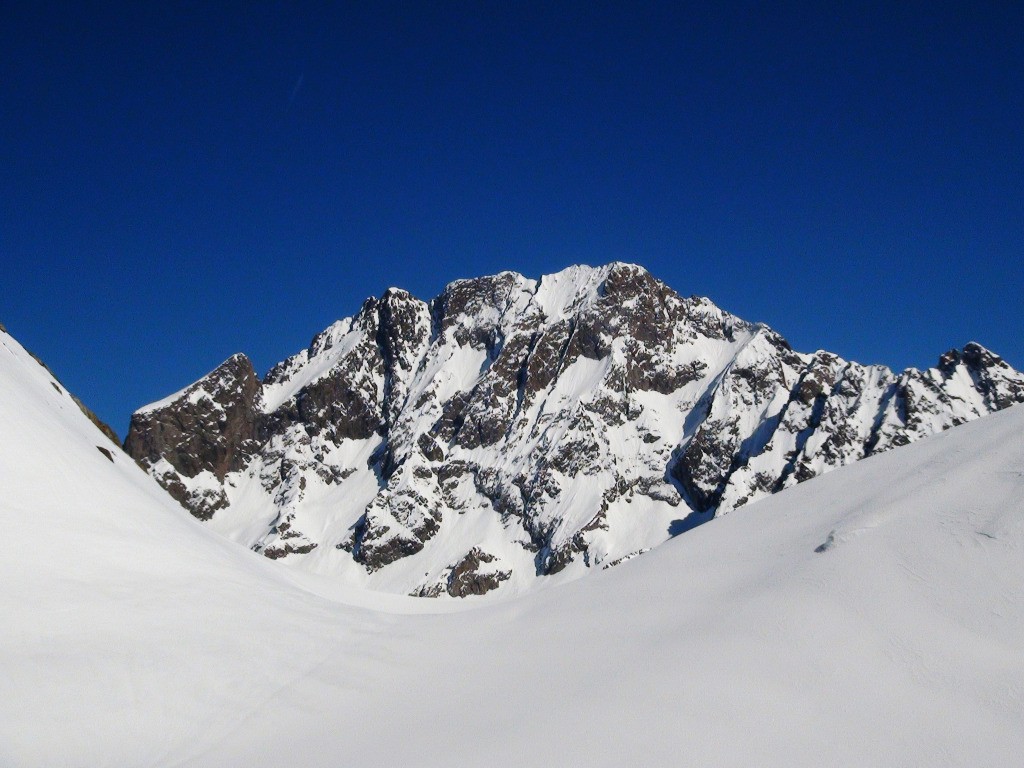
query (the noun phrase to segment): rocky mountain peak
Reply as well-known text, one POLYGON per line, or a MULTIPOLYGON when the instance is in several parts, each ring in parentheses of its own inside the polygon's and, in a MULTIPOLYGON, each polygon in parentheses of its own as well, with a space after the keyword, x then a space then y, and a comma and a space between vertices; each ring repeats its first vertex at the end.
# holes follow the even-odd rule
POLYGON ((943 354, 937 368, 897 374, 881 366, 862 366, 826 352, 799 354, 774 330, 733 317, 702 297, 684 298, 637 265, 616 262, 602 267, 577 266, 534 280, 513 272, 452 282, 428 303, 395 288, 365 302, 357 314, 334 323, 259 381, 245 356, 236 356, 187 389, 135 413, 125 448, 191 512, 225 534, 274 559, 374 588, 431 596, 467 596, 495 589, 527 589, 539 579, 573 578, 627 559, 694 525, 828 470, 1024 400, 1024 377, 977 343, 943 354))
POLYGON ((961 349, 953 348, 942 355, 939 360, 938 368, 944 372, 951 374, 961 364, 971 370, 982 371, 987 369, 1009 371, 1013 371, 1000 357, 976 342, 971 341, 961 349))
POLYGON ((248 357, 243 354, 235 354, 201 379, 177 393, 133 414, 124 448, 135 460, 154 473, 171 495, 202 519, 207 519, 229 502, 222 488, 217 487, 229 473, 240 471, 258 450, 257 431, 257 414, 261 406, 262 385, 248 357), (207 475, 217 482, 212 487, 190 488, 185 480, 207 475))

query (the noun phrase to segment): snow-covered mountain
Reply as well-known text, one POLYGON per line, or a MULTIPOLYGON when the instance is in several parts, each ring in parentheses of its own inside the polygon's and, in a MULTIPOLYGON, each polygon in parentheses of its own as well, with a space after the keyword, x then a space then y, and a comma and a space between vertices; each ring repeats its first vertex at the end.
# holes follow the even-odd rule
POLYGON ((434 596, 524 591, 542 576, 554 583, 608 567, 662 543, 675 533, 824 472, 1024 400, 1024 377, 977 343, 943 354, 935 368, 895 373, 884 367, 859 365, 828 353, 800 354, 772 329, 740 320, 702 297, 683 298, 639 266, 617 263, 600 268, 574 267, 536 281, 511 272, 453 283, 428 304, 394 288, 316 336, 309 347, 271 369, 261 382, 245 355, 236 355, 184 390, 134 413, 125 449, 191 512, 219 532, 271 558, 378 590, 434 596))
POLYGON ((280 567, 221 538, 180 510, 156 483, 122 454, 104 455, 104 438, 50 375, 8 336, 0 332, 0 518, 4 547, 0 562, 0 765, 43 767, 73 765, 159 767, 338 765, 495 766, 554 765, 975 766, 1015 766, 1024 750, 1024 408, 1016 407, 828 474, 712 521, 620 567, 515 599, 437 601, 353 590, 332 579, 280 567))

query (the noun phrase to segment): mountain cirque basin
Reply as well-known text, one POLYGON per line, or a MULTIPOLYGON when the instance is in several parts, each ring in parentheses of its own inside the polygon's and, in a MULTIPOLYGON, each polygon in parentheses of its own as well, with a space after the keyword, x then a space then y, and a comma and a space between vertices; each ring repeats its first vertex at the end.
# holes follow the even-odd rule
POLYGON ((826 352, 799 354, 773 329, 732 316, 704 298, 680 296, 639 266, 616 263, 598 268, 579 266, 534 281, 513 272, 454 282, 428 303, 395 288, 365 302, 356 315, 334 323, 260 380, 247 357, 236 354, 202 379, 133 415, 124 449, 194 516, 229 538, 283 563, 379 591, 426 596, 513 594, 619 564, 704 521, 830 470, 1024 401, 1024 376, 975 342, 942 355, 935 369, 894 372, 885 367, 860 365, 826 352))
MULTIPOLYGON (((511 577, 483 598, 428 600, 364 589, 262 558, 228 541, 188 514, 121 451, 101 452, 107 441, 66 390, 13 339, 0 331, 1 522, 5 536, 0 595, 0 765, 173 767, 395 765, 405 766, 654 765, 874 766, 1015 766, 1024 748, 1024 593, 1024 408, 1015 407, 816 478, 692 530, 625 565, 509 600, 511 577)), ((562 573, 530 582, 537 586, 564 578, 562 573)))

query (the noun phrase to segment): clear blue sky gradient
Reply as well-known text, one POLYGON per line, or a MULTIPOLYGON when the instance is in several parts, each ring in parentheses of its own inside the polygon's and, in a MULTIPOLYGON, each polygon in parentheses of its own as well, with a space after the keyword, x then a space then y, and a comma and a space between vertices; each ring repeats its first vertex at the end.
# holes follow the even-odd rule
POLYGON ((1024 367, 1024 4, 1020 3, 558 3, 342 3, 329 12, 322 3, 46 3, 13 1, 0 6, 0 320, 122 435, 131 410, 185 385, 236 351, 246 351, 261 370, 303 347, 316 332, 393 284, 429 299, 452 279, 513 269, 534 277, 575 263, 640 262, 683 294, 701 294, 746 319, 768 322, 804 352, 824 348, 863 362, 926 367, 945 349, 976 339, 1024 367))

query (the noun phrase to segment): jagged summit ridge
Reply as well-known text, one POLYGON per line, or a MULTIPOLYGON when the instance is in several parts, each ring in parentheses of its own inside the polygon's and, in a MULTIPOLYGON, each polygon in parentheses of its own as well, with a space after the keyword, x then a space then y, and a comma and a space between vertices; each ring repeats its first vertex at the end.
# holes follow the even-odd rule
POLYGON ((944 354, 935 369, 895 373, 882 366, 862 366, 826 352, 800 354, 770 327, 744 322, 701 297, 682 297, 637 265, 614 263, 601 267, 574 267, 534 280, 512 272, 452 282, 430 303, 393 288, 318 334, 307 347, 258 378, 247 358, 237 354, 195 384, 134 414, 125 448, 187 508, 219 531, 267 556, 378 589, 427 595, 527 590, 542 576, 553 582, 622 561, 693 524, 865 456, 904 444, 1024 399, 1024 377, 977 343, 944 354))

